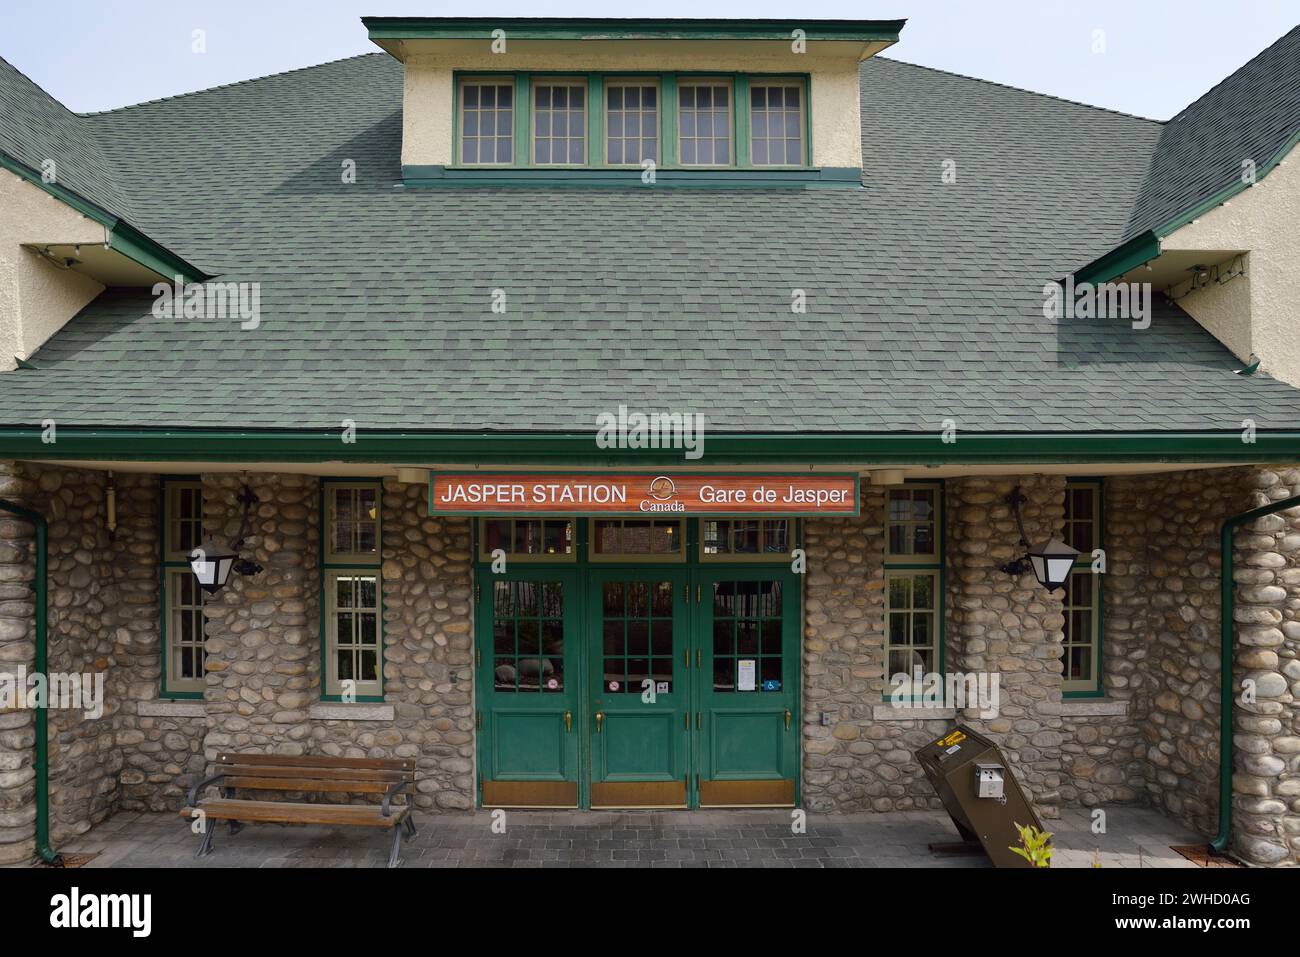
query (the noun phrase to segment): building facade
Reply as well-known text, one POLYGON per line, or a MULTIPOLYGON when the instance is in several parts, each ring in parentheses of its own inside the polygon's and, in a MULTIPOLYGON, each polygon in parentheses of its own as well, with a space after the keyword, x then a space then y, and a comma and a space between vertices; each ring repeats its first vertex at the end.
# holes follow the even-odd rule
POLYGON ((24 864, 121 810, 175 810, 221 751, 415 758, 421 812, 454 814, 479 807, 613 808, 800 807, 819 812, 940 808, 913 753, 960 721, 996 739, 1044 819, 1066 806, 1153 805, 1253 865, 1300 861, 1300 393, 1282 328, 1293 311, 1272 217, 1300 202, 1285 159, 1300 126, 1295 30, 1220 87, 1263 118, 1243 142, 1206 139, 1216 114, 1199 102, 1163 125, 875 57, 900 36, 901 22, 507 21, 367 19, 382 53, 92 117, 71 115, 3 64, 5 210, 0 228, 0 325, 16 361, 0 379, 0 669, 103 682, 102 709, 9 701, 0 711, 0 864, 24 864), (1043 588, 1024 556, 1050 539, 1078 553, 1061 590, 1043 588), (191 565, 214 547, 245 563, 209 595, 191 565), (625 411, 676 416, 677 431, 646 442, 628 435, 625 411), (1051 290, 1110 282, 1132 315, 1080 292, 1052 305, 1051 290))

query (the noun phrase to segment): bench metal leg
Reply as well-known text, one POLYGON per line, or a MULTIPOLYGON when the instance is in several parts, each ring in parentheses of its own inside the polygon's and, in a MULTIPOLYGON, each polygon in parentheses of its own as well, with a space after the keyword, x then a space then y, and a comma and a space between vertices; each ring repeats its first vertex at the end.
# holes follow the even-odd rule
POLYGON ((406 830, 407 838, 412 839, 417 836, 417 830, 412 816, 409 812, 403 821, 403 826, 406 830))
POLYGON ((205 824, 202 841, 195 855, 196 859, 204 857, 211 854, 213 850, 213 838, 215 827, 206 821, 205 824))
POLYGON ((400 866, 402 862, 400 857, 401 843, 404 833, 406 827, 400 826, 392 828, 393 834, 393 840, 388 863, 388 868, 395 868, 400 866))

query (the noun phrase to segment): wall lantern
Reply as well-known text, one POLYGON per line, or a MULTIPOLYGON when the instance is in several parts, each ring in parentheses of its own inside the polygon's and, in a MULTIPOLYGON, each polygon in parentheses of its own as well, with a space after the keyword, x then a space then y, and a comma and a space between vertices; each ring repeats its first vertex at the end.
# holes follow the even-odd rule
POLYGON ((1043 544, 1031 547, 1025 532, 1020 513, 1020 505, 1027 500, 1021 493, 1017 485, 1005 499, 1011 508, 1020 533, 1020 544, 1027 549, 1027 555, 1002 565, 999 570, 1013 576, 1020 576, 1031 569, 1040 584, 1051 592, 1065 587, 1079 552, 1059 539, 1053 538, 1043 544))
POLYGON ((209 594, 215 593, 226 584, 232 570, 243 576, 256 575, 263 571, 263 566, 253 561, 240 558, 238 553, 244 543, 251 506, 260 500, 245 483, 236 499, 244 506, 239 533, 230 549, 224 549, 212 540, 208 540, 190 553, 192 570, 200 587, 209 594))

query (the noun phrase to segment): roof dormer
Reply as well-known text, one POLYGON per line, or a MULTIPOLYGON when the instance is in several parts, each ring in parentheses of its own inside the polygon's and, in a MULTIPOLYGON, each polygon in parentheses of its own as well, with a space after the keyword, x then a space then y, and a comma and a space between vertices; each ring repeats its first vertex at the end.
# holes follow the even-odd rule
POLYGON ((402 175, 407 186, 534 184, 784 186, 860 186, 862 162, 858 64, 896 41, 904 21, 642 20, 411 18, 364 18, 371 39, 404 64, 402 175))

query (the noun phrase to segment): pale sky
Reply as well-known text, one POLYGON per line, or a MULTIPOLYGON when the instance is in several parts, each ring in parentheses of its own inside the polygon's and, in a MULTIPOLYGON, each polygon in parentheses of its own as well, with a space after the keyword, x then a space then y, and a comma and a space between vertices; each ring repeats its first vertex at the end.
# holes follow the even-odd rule
POLYGON ((1026 0, 664 0, 653 4, 584 0, 458 4, 398 0, 61 0, 57 3, 28 3, 6 0, 0 13, 0 54, 74 111, 98 111, 375 51, 359 19, 364 15, 739 17, 883 19, 908 18, 901 40, 886 56, 1152 118, 1166 120, 1300 21, 1299 0, 1256 0, 1226 4, 1219 0, 1092 0, 1085 3, 1026 0), (197 28, 206 31, 206 54, 191 51, 191 33, 197 28))

